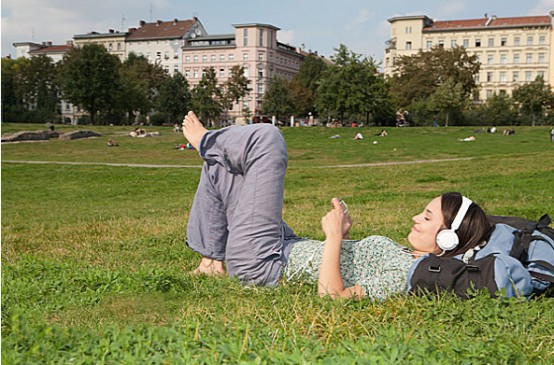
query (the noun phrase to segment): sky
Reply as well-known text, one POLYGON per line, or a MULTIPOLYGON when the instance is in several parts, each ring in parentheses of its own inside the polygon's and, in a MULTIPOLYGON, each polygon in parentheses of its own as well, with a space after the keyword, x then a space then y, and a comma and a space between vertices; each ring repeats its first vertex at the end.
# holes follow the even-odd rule
POLYGON ((326 57, 332 56, 341 43, 356 53, 382 62, 386 42, 390 37, 390 28, 387 19, 397 16, 424 15, 436 20, 448 20, 481 18, 486 14, 504 17, 535 15, 548 15, 554 8, 554 0, 421 0, 417 1, 409 0, 281 0, 277 1, 257 0, 95 0, 1 0, 1 56, 15 55, 14 42, 40 42, 50 41, 54 44, 64 44, 76 34, 85 34, 92 31, 104 33, 110 29, 125 31, 131 27, 138 27, 140 20, 148 21, 198 18, 209 34, 229 34, 234 32, 233 24, 252 23, 271 24, 281 29, 277 36, 278 41, 313 51, 326 57))

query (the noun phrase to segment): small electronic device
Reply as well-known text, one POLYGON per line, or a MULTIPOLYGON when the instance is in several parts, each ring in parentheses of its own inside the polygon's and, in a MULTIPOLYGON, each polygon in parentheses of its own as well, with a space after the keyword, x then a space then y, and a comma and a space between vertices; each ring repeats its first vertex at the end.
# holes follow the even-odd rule
POLYGON ((341 206, 343 212, 345 215, 348 211, 348 207, 347 205, 342 198, 339 198, 339 202, 341 206))

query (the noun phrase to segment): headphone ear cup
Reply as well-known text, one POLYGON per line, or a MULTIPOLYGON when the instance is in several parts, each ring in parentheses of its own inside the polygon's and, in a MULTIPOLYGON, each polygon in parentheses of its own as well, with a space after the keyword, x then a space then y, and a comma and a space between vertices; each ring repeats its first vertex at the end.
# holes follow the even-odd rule
POLYGON ((436 241, 437 246, 444 251, 448 251, 452 250, 457 247, 458 243, 459 243, 459 239, 455 231, 447 229, 441 231, 437 234, 436 241))

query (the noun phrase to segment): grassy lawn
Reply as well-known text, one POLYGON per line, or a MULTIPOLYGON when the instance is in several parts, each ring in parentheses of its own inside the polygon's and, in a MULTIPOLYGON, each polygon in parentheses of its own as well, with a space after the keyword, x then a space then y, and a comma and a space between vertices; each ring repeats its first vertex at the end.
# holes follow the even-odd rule
MULTIPOLYGON (((134 364, 249 363, 258 364, 337 363, 554 364, 554 300, 495 300, 482 296, 465 302, 447 295, 430 299, 400 295, 381 302, 319 299, 315 285, 298 282, 284 283, 277 288, 244 288, 234 280, 189 276, 199 257, 184 246, 186 221, 199 178, 201 161, 195 151, 174 148, 185 140, 169 127, 147 127, 147 132, 160 131, 160 137, 130 138, 130 127, 82 127, 56 126, 57 130, 91 129, 102 133, 103 137, 84 140, 2 144, 2 364, 134 364), (28 164, 21 161, 82 162, 87 164, 28 164), (151 164, 175 167, 117 166, 106 164, 151 164), (110 137, 120 144, 112 149, 105 145, 110 137)), ((323 239, 319 218, 328 210, 330 197, 339 196, 346 200, 354 220, 353 239, 380 233, 405 245, 412 218, 432 198, 446 191, 462 191, 492 214, 525 216, 536 219, 546 212, 554 217, 554 143, 548 142, 548 127, 517 127, 515 135, 476 133, 472 127, 388 129, 389 137, 377 137, 378 128, 363 128, 364 140, 353 141, 356 130, 348 128, 283 128, 289 151, 289 168, 286 179, 284 218, 298 235, 323 239), (474 142, 457 141, 470 135, 477 136, 474 142)), ((2 124, 2 132, 45 129, 44 125, 2 124)))

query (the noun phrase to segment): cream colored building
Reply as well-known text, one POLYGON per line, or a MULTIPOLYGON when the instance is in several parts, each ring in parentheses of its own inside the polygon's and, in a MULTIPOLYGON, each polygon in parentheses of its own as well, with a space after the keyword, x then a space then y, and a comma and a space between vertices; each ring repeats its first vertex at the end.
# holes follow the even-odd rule
POLYGON ((249 110, 251 115, 255 116, 261 114, 262 99, 273 77, 279 77, 291 80, 299 71, 304 55, 300 50, 287 44, 282 43, 277 40, 277 33, 280 28, 267 24, 250 23, 233 25, 235 32, 230 34, 203 36, 199 36, 188 40, 183 48, 183 73, 191 86, 198 84, 205 69, 214 67, 219 84, 226 82, 233 66, 238 65, 243 66, 245 75, 250 81, 251 92, 230 111, 230 116, 235 117, 242 116, 243 111, 249 110))
POLYGON ((110 28, 107 33, 90 32, 86 34, 82 34, 74 35, 74 45, 77 47, 82 47, 83 45, 93 43, 103 45, 110 54, 117 55, 121 61, 124 61, 126 57, 126 37, 129 33, 116 31, 110 28))
POLYGON ((548 15, 504 18, 493 16, 486 16, 479 19, 435 21, 423 15, 395 17, 388 20, 391 25, 391 37, 387 42, 384 61, 384 73, 389 76, 393 74, 396 59, 401 56, 408 56, 437 47, 451 48, 462 45, 469 53, 477 56, 481 64, 479 73, 476 77, 476 81, 479 86, 479 99, 484 100, 496 93, 511 93, 516 86, 533 81, 538 76, 542 76, 550 85, 554 86, 554 60, 553 33, 554 11, 548 15))

